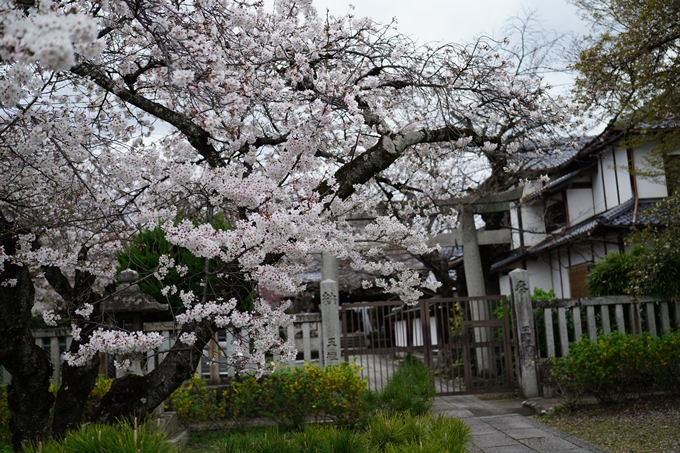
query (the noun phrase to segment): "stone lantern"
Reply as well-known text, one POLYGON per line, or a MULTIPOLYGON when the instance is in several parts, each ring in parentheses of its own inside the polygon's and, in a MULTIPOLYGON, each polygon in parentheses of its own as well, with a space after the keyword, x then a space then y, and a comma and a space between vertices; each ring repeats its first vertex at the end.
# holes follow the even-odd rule
MULTIPOLYGON (((108 323, 122 329, 129 331, 142 331, 145 322, 156 322, 168 317, 169 305, 160 303, 151 296, 141 292, 138 283, 139 275, 135 270, 127 269, 120 272, 117 277, 119 284, 116 293, 108 297, 102 302, 101 309, 108 323)), ((134 359, 132 366, 132 374, 143 374, 139 359, 134 359)))

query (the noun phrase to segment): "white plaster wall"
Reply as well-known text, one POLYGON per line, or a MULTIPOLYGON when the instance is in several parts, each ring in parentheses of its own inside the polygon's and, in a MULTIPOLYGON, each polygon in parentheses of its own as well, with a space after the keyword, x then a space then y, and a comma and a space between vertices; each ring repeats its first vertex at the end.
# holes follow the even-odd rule
POLYGON ((533 294, 534 288, 538 287, 548 292, 552 287, 552 277, 548 263, 544 261, 542 254, 537 260, 527 260, 526 265, 529 274, 530 290, 531 294, 533 294))
POLYGON ((605 193, 605 198, 606 210, 616 206, 620 203, 618 192, 619 190, 617 185, 616 172, 614 158, 614 154, 612 150, 610 150, 602 154, 601 159, 601 165, 603 185, 603 190, 605 193))
POLYGON ((597 173, 593 174, 592 177, 593 196, 594 204, 594 209, 595 215, 605 211, 607 208, 607 204, 605 201, 604 178, 603 168, 601 165, 601 158, 598 162, 598 169, 597 173))
POLYGON ((499 278, 500 294, 503 295, 510 296, 511 294, 509 275, 501 275, 499 278))
MULTIPOLYGON (((637 183, 638 194, 639 198, 653 198, 668 197, 665 177, 662 173, 653 178, 639 175, 635 175, 637 183)), ((649 154, 652 145, 647 145, 643 147, 633 150, 633 156, 636 172, 663 173, 663 170, 653 166, 648 162, 646 158, 649 154)))
POLYGON ((618 236, 616 233, 611 233, 605 236, 606 243, 605 244, 606 248, 606 252, 607 254, 612 253, 617 253, 619 252, 619 248, 618 241, 619 241, 618 236))
POLYGON ((575 245, 569 248, 570 260, 567 268, 569 265, 573 266, 587 262, 593 262, 593 253, 589 241, 581 246, 575 245))
POLYGON ((552 283, 552 288, 559 299, 560 298, 564 298, 562 288, 563 286, 561 278, 561 269, 560 264, 558 259, 558 255, 557 251, 555 251, 550 253, 550 267, 552 283))
POLYGON ((570 226, 576 225, 586 219, 595 215, 593 204, 593 189, 584 188, 582 189, 571 189, 567 190, 567 202, 570 226))
POLYGON ((524 245, 528 247, 536 244, 546 238, 543 216, 544 211, 543 207, 543 203, 535 203, 522 206, 522 227, 524 231, 524 245))
POLYGON ((559 268, 560 273, 560 277, 562 281, 562 298, 570 298, 571 296, 569 282, 568 268, 569 266, 568 252, 566 248, 562 248, 560 255, 559 268))
POLYGON ((594 261, 597 261, 602 259, 608 253, 606 245, 604 242, 601 242, 597 241, 599 242, 593 242, 593 255, 594 261))
POLYGON ((631 185, 630 174, 628 170, 628 162, 626 150, 617 148, 615 151, 616 169, 618 181, 618 186, 620 203, 623 203, 633 197, 633 194, 631 185))
POLYGON ((519 225, 517 213, 518 211, 518 207, 516 203, 511 203, 510 214, 510 221, 512 230, 511 235, 511 249, 513 250, 519 248, 520 246, 519 225))

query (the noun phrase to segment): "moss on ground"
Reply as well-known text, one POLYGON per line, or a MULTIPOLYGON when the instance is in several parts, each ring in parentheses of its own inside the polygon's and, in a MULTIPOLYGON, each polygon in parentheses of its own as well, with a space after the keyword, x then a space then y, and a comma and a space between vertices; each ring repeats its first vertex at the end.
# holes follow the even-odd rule
POLYGON ((680 396, 655 395, 613 406, 590 405, 581 407, 571 412, 559 411, 546 416, 536 417, 537 421, 577 437, 612 453, 680 453, 680 396))

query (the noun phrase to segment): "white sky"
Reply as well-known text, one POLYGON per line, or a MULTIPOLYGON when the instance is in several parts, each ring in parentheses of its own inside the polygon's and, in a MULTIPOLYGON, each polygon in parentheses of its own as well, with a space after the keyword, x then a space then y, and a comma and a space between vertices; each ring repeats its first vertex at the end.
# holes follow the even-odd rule
POLYGON ((336 15, 345 14, 352 3, 355 7, 353 14, 357 16, 367 16, 384 23, 396 17, 400 31, 421 43, 436 41, 461 43, 471 41, 476 36, 483 33, 490 33, 501 28, 506 20, 521 13, 522 9, 535 10, 546 28, 562 33, 573 31, 583 34, 588 31, 585 23, 580 20, 576 7, 564 0, 472 0, 356 0, 313 0, 318 11, 322 16, 327 8, 336 15))
MULTIPOLYGON (((582 36, 589 32, 588 25, 580 19, 577 8, 565 0, 396 0, 313 0, 319 14, 324 15, 327 8, 333 15, 341 15, 349 11, 349 5, 353 4, 355 8, 352 13, 356 16, 367 16, 381 23, 387 23, 396 17, 399 31, 421 44, 429 42, 456 43, 462 44, 472 42, 478 35, 491 35, 502 37, 501 31, 508 19, 517 16, 524 17, 523 10, 534 11, 544 28, 562 34, 574 33, 582 36)), ((566 88, 571 84, 571 78, 563 74, 546 76, 547 80, 555 86, 566 88)))

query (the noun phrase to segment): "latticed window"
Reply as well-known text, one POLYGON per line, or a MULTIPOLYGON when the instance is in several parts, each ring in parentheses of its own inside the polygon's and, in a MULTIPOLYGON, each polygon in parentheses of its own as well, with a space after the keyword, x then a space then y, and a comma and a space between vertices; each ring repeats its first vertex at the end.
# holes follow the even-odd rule
POLYGON ((586 284, 586 279, 589 269, 589 263, 585 263, 577 265, 568 268, 568 273, 571 297, 573 298, 590 297, 586 284))

